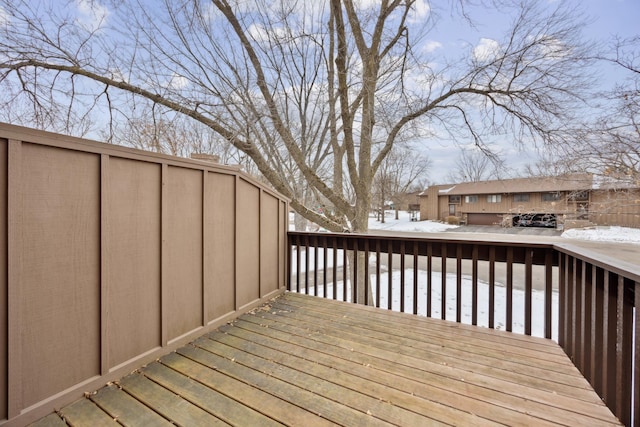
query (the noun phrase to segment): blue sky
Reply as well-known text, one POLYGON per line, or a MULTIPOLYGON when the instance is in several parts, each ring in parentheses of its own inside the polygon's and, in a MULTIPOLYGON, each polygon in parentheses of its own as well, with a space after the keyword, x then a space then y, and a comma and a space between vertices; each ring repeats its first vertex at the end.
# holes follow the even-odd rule
MULTIPOLYGON (((576 4, 576 12, 583 14, 588 22, 583 29, 583 36, 606 46, 610 45, 615 36, 626 38, 640 34, 640 0, 583 0, 571 3, 576 4)), ((509 20, 491 10, 476 8, 470 13, 478 22, 476 30, 458 20, 449 22, 445 25, 439 25, 433 35, 434 41, 441 43, 443 49, 453 49, 465 42, 473 46, 478 44, 482 38, 500 40, 509 20)), ((458 156, 457 151, 453 149, 448 141, 434 141, 429 143, 429 155, 432 161, 432 167, 429 179, 432 184, 449 182, 448 175, 458 156)), ((507 165, 517 171, 528 163, 535 163, 537 156, 535 150, 519 150, 509 141, 503 141, 499 144, 507 159, 507 165)), ((604 87, 610 87, 628 75, 610 66, 597 68, 598 80, 604 87)), ((555 8, 566 0, 547 0, 548 8, 555 8)))

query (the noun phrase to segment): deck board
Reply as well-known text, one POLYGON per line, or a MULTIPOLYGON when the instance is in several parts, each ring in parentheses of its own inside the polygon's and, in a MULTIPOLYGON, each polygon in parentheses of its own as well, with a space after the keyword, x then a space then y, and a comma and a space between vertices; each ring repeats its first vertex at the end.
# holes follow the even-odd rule
MULTIPOLYGON (((301 295, 288 293, 183 347, 60 411, 74 425, 97 425, 93 423, 83 424, 81 416, 93 416, 113 426, 115 420, 130 426, 169 423, 180 425, 302 425, 306 426, 353 425, 381 426, 448 425, 578 425, 603 426, 620 424, 555 342, 542 339, 301 295)), ((63 420, 57 415, 52 415, 48 422, 63 420)))

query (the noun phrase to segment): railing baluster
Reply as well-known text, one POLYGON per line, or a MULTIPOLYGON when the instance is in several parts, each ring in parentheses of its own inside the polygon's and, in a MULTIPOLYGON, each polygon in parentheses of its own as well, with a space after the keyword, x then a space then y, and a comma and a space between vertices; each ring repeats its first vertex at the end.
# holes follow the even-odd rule
POLYGON ((297 268, 296 275, 296 292, 300 292, 300 277, 301 267, 302 267, 300 263, 301 262, 300 255, 300 240, 298 237, 296 244, 296 270, 297 268))
POLYGON ((305 241, 305 294, 309 294, 309 266, 309 238, 310 237, 306 236, 305 241))
POLYGON ((472 254, 472 325, 478 325, 478 254, 479 250, 478 245, 473 245, 472 254))
POLYGON ((359 243, 357 239, 353 239, 353 278, 352 285, 351 302, 356 303, 363 303, 358 300, 358 260, 359 254, 358 249, 359 243))
POLYGON ((489 328, 495 328, 495 267, 496 249, 494 245, 489 248, 489 304, 488 309, 489 313, 489 328))
POLYGON ((380 307, 380 278, 381 248, 381 243, 380 239, 376 239, 376 295, 375 306, 380 307))
POLYGON ((313 287, 313 294, 314 296, 318 296, 318 251, 317 236, 314 236, 314 243, 315 241, 314 250, 314 271, 313 278, 314 276, 313 287))
POLYGON ((525 335, 531 335, 532 329, 532 264, 533 250, 528 248, 525 252, 525 294, 524 315, 525 331, 525 335))
POLYGON ((413 314, 418 314, 418 252, 418 242, 414 240, 413 255, 413 314))
POLYGON ((343 274, 343 297, 342 301, 347 301, 347 285, 349 281, 348 266, 348 240, 344 240, 343 245, 343 266, 342 270, 343 274))
POLYGON ((323 293, 323 297, 327 299, 327 279, 328 259, 327 261, 328 256, 327 239, 323 237, 323 293))
POLYGON ((603 363, 602 367, 603 379, 603 393, 602 397, 610 408, 615 408, 616 388, 615 376, 616 360, 616 326, 617 288, 612 280, 614 276, 609 271, 605 271, 604 276, 604 297, 603 312, 604 323, 603 327, 604 331, 603 363))
POLYGON ((568 311, 567 309, 566 286, 566 259, 567 255, 561 253, 558 255, 559 283, 559 298, 558 321, 558 342, 560 346, 566 350, 566 316, 568 311))
POLYGON ((433 252, 432 243, 428 243, 427 246, 427 289, 426 312, 426 316, 431 318, 432 314, 432 271, 433 273, 432 266, 432 256, 433 252))
POLYGON ((456 250, 456 320, 459 324, 461 322, 462 310, 462 250, 462 246, 458 244, 456 250))
POLYGON ((365 251, 364 258, 364 299, 363 305, 370 305, 369 300, 369 241, 367 238, 364 242, 365 245, 364 250, 365 251))
MULTIPOLYGON (((338 259, 338 250, 337 237, 333 237, 333 278, 332 295, 334 300, 338 299, 337 298, 337 281, 338 259)), ((343 283, 345 279, 344 271, 345 266, 343 264, 343 283)))
POLYGON ((441 319, 446 319, 446 281, 447 259, 447 244, 442 242, 441 247, 441 273, 442 277, 441 282, 441 319))
POLYGON ((392 242, 390 239, 388 242, 388 277, 387 296, 387 300, 388 310, 392 310, 392 291, 393 287, 392 280, 392 267, 393 251, 392 242))
POLYGON ((631 332, 632 326, 632 307, 630 299, 630 292, 626 292, 625 280, 624 276, 618 275, 617 323, 616 346, 616 408, 614 412, 623 424, 627 425, 631 425, 631 364, 632 336, 631 332))
MULTIPOLYGON (((592 348, 591 325, 593 317, 593 312, 591 309, 592 289, 591 282, 592 277, 591 272, 591 264, 582 261, 582 286, 583 290, 581 308, 582 313, 583 311, 581 332, 582 350, 582 372, 589 376, 591 369, 591 352, 592 348)), ((591 382, 591 377, 586 378, 591 382)))
POLYGON ((572 306, 572 341, 573 347, 572 352, 574 357, 573 361, 581 371, 583 367, 582 360, 582 353, 581 349, 583 344, 581 341, 580 331, 581 323, 580 303, 582 300, 582 286, 581 261, 574 257, 573 258, 573 279, 571 284, 573 293, 572 306))
POLYGON ((591 309, 592 313, 591 324, 591 349, 590 372, 590 381, 596 391, 602 396, 602 379, 599 373, 600 368, 602 365, 603 343, 602 339, 603 331, 602 327, 603 323, 603 294, 601 285, 604 277, 602 269, 592 264, 591 283, 591 309))
POLYGON ((405 244, 404 240, 400 242, 400 278, 401 276, 400 283, 400 312, 405 312, 405 253, 405 244))
POLYGON ((507 251, 507 260, 506 277, 507 281, 506 296, 506 330, 511 332, 513 328, 513 248, 508 246, 507 251))
POLYGON ((544 309, 545 321, 544 326, 545 330, 544 334, 545 338, 550 339, 552 338, 552 298, 553 294, 552 285, 553 279, 552 275, 553 271, 553 253, 551 250, 547 249, 545 253, 545 296, 544 294, 545 300, 544 309))

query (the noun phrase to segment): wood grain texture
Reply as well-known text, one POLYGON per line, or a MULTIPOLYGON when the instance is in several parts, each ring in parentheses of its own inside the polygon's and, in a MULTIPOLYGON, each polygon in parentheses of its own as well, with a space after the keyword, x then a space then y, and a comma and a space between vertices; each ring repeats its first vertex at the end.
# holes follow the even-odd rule
MULTIPOLYGON (((369 426, 464 425, 609 426, 621 425, 554 341, 532 337, 296 294, 288 293, 142 368, 117 383, 122 389, 111 385, 91 395, 90 399, 122 424, 141 416, 139 424, 155 424, 142 417, 155 417, 181 425, 242 425, 369 426)), ((81 408, 74 407, 73 412, 91 414, 95 412, 84 403, 81 408)))

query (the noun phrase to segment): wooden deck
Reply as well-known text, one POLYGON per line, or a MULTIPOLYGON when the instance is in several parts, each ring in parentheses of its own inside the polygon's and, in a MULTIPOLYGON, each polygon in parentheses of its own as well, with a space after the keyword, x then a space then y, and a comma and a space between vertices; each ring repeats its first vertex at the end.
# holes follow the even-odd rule
POLYGON ((98 426, 119 424, 130 426, 166 425, 203 426, 226 425, 253 426, 286 425, 310 426, 333 425, 356 426, 398 425, 411 426, 440 425, 559 425, 574 426, 619 425, 616 419, 556 343, 546 340, 289 293, 267 305, 123 378, 39 421, 38 425, 98 426))

